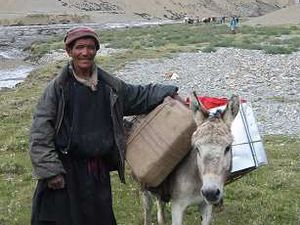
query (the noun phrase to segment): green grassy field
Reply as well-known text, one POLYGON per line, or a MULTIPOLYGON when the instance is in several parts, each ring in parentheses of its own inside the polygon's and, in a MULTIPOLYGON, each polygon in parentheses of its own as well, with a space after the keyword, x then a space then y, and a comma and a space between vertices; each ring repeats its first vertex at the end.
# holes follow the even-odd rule
MULTIPOLYGON (((143 58, 171 57, 178 52, 207 51, 214 51, 218 47, 231 47, 251 49, 260 49, 271 54, 287 54, 299 50, 300 44, 300 27, 278 27, 268 28, 240 27, 238 34, 234 35, 230 34, 228 27, 216 25, 215 26, 185 25, 177 24, 143 28, 136 28, 104 31, 100 32, 102 42, 113 48, 122 48, 124 51, 108 56, 97 58, 97 62, 105 69, 112 72, 121 68, 128 63, 143 58)), ((253 225, 300 225, 300 138, 283 136, 264 136, 264 143, 270 164, 250 173, 239 180, 227 186, 224 207, 223 211, 215 210, 214 225, 238 225, 242 224, 253 225)), ((65 62, 57 62, 50 65, 43 66, 31 73, 24 83, 20 84, 17 88, 0 92, 0 225, 28 225, 30 220, 31 199, 35 184, 31 174, 32 170, 28 154, 28 133, 30 128, 32 111, 46 83, 59 72, 65 62)), ((112 174, 115 213, 119 225, 137 225, 142 224, 142 213, 138 186, 132 179, 127 170, 127 182, 126 186, 120 183, 116 174, 112 174)), ((63 46, 61 37, 56 37, 45 43, 36 43, 30 49, 36 59, 49 51, 63 46)), ((195 225, 201 222, 196 207, 190 207, 187 212, 185 225, 195 225)), ((167 220, 170 224, 170 214, 167 220)))

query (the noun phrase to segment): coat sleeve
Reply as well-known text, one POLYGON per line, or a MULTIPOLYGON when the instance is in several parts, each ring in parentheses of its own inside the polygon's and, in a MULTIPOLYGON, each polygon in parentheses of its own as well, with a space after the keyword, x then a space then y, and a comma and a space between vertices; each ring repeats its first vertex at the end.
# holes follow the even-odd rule
POLYGON ((59 174, 66 173, 55 149, 54 139, 55 131, 55 123, 57 112, 57 98, 55 94, 54 87, 54 81, 52 81, 47 87, 44 92, 37 105, 33 118, 32 126, 30 134, 30 146, 29 152, 33 166, 34 172, 38 179, 42 179, 51 177, 59 174))
POLYGON ((168 96, 173 96, 177 93, 178 89, 176 86, 168 85, 154 84, 144 85, 146 86, 141 85, 137 85, 125 84, 124 107, 124 114, 125 116, 142 114, 150 111, 158 105, 163 102, 164 98, 168 96))

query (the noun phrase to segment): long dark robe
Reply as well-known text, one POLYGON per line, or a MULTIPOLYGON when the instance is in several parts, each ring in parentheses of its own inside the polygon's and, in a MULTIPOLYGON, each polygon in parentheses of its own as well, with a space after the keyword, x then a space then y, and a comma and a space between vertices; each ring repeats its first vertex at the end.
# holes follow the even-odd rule
POLYGON ((56 143, 57 148, 64 147, 62 148, 70 147, 67 154, 58 153, 66 171, 65 178, 66 184, 65 188, 58 190, 52 190, 47 187, 47 180, 39 180, 37 186, 33 199, 32 220, 32 225, 92 225, 116 225, 116 221, 113 213, 111 187, 109 171, 110 171, 110 166, 105 158, 109 158, 110 152, 113 148, 113 144, 112 127, 109 106, 109 97, 104 84, 100 83, 96 92, 92 92, 89 88, 73 80, 70 87, 70 99, 67 106, 67 112, 63 122, 63 126, 62 131, 57 138, 56 143))
POLYGON ((112 201, 109 171, 100 167, 101 172, 99 171, 89 171, 88 163, 91 161, 86 160, 75 160, 68 158, 63 160, 67 174, 65 175, 66 185, 65 189, 55 190, 49 189, 45 180, 41 180, 39 181, 34 195, 32 223, 34 225, 54 224, 57 225, 116 225, 116 223, 112 208, 112 201))

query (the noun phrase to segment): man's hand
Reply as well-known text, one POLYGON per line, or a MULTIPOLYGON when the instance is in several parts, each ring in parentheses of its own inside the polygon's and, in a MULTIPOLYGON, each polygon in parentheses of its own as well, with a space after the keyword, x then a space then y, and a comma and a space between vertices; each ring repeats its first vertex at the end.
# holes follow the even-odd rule
POLYGON ((65 180, 63 175, 57 175, 57 176, 50 178, 49 178, 47 183, 48 187, 48 188, 53 189, 55 190, 64 188, 65 186, 65 180))

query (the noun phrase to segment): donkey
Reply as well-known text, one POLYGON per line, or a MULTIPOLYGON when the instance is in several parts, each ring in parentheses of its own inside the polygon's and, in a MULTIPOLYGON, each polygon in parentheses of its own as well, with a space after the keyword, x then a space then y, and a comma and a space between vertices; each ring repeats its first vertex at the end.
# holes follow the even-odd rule
MULTIPOLYGON (((230 174, 232 153, 231 146, 233 139, 231 132, 231 124, 238 112, 240 102, 238 96, 232 96, 223 112, 218 111, 212 114, 204 108, 200 102, 198 102, 198 107, 192 106, 193 117, 197 127, 193 134, 191 139, 192 149, 167 178, 159 188, 164 186, 164 190, 167 186, 167 193, 170 197, 172 218, 172 225, 182 225, 184 212, 187 207, 191 205, 198 205, 200 210, 202 221, 202 225, 210 225, 212 217, 212 207, 222 201, 224 184, 230 174)), ((143 191, 144 225, 151 225, 151 196, 149 191, 143 191)), ((158 210, 157 217, 159 225, 165 224, 164 205, 160 196, 156 193, 158 210)))

